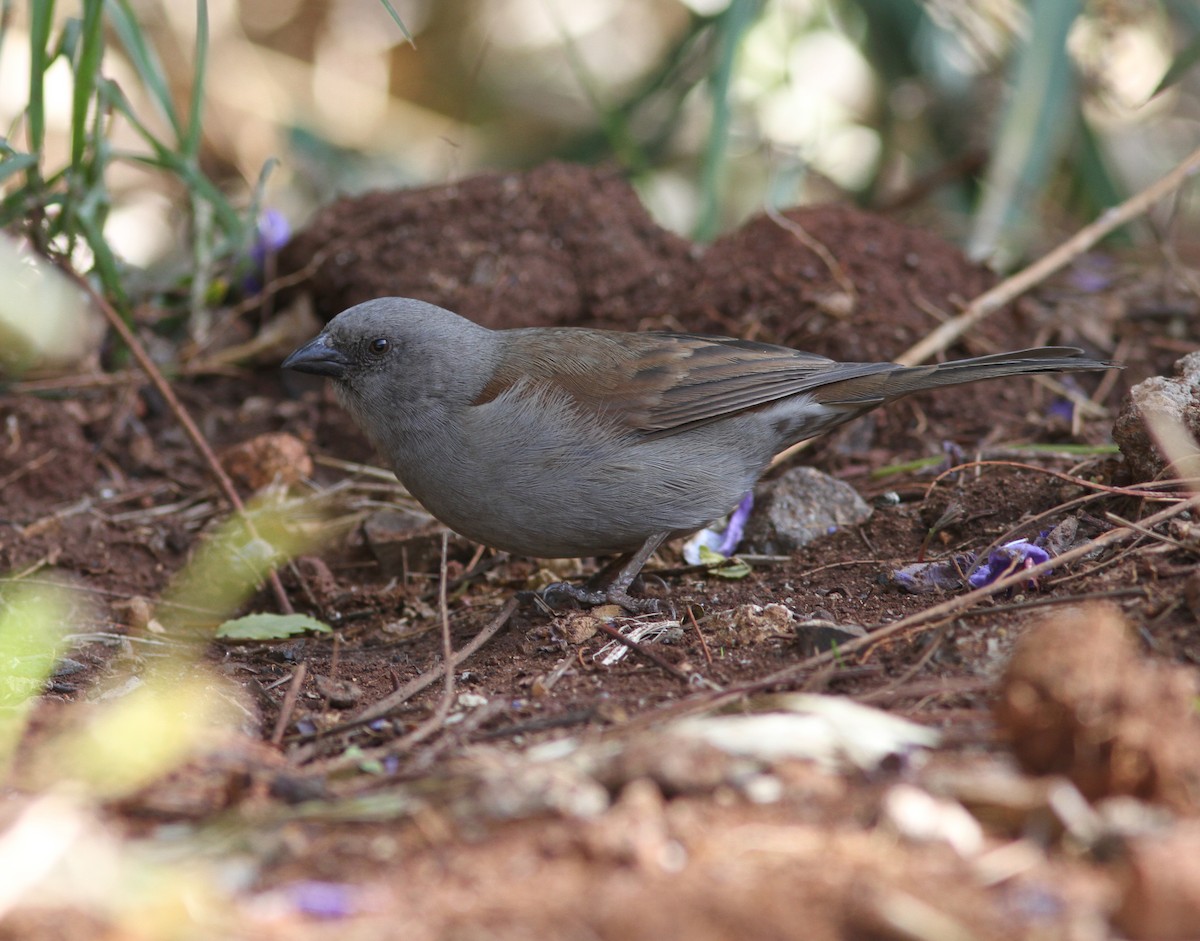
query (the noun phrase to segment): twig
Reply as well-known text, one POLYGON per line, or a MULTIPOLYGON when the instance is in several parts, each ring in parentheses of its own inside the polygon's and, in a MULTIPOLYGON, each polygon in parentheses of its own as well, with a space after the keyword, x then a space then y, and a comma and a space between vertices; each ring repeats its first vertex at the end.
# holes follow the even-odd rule
MULTIPOLYGON (((65 272, 85 290, 129 349, 156 389, 166 402, 190 440, 209 468, 218 485, 245 526, 251 539, 260 539, 257 530, 232 481, 226 473, 204 436, 131 329, 106 299, 84 278, 69 268, 63 268, 65 272)), ((287 614, 293 613, 293 608, 276 571, 272 570, 267 576, 281 612, 287 614)))
POLYGON ((441 543, 439 605, 442 633, 444 690, 437 707, 428 719, 411 732, 391 744, 392 753, 404 751, 419 743, 442 727, 454 703, 455 689, 454 653, 451 639, 447 598, 448 566, 447 562, 449 533, 443 530, 441 543))
POLYGON ((447 662, 451 663, 451 669, 455 668, 475 653, 498 633, 508 622, 518 605, 518 599, 514 596, 504 606, 492 621, 487 624, 469 643, 454 654, 452 661, 445 661, 417 677, 385 698, 367 707, 355 719, 322 734, 328 735, 361 725, 390 713, 430 685, 443 675, 447 662))
POLYGON ((1163 177, 1117 206, 1106 210, 1100 217, 1037 261, 975 298, 959 316, 939 326, 895 360, 902 365, 916 365, 942 352, 961 335, 994 312, 1059 270, 1091 248, 1101 239, 1128 222, 1146 213, 1154 203, 1175 191, 1200 169, 1200 147, 1163 177))
POLYGON ((308 670, 307 662, 302 661, 298 666, 291 680, 280 709, 270 740, 272 745, 279 746, 282 742, 287 727, 293 713, 308 670))
POLYGON ((692 680, 690 676, 656 652, 624 635, 619 630, 604 622, 598 620, 597 625, 599 630, 661 668, 670 675, 686 685, 691 685, 692 680))
MULTIPOLYGON (((1117 544, 1142 535, 1134 529, 1118 528, 1101 534, 1088 542, 1067 551, 1044 562, 1013 574, 885 626, 840 646, 837 655, 842 656, 870 647, 908 630, 955 615, 982 600, 1009 589, 1019 587, 1030 579, 1050 571, 1107 546, 1117 544)), ((768 687, 789 679, 807 670, 833 660, 834 652, 824 652, 747 685, 757 688, 768 687)), ((1200 494, 1164 509, 1141 521, 1142 527, 1151 527, 1190 510, 1200 509, 1200 494)))
POLYGON ((0 477, 0 491, 27 474, 38 469, 58 456, 57 448, 52 448, 37 456, 3 477, 0 477))
POLYGON ((898 689, 906 684, 922 670, 938 650, 945 638, 954 619, 949 617, 940 626, 930 641, 926 650, 910 668, 890 682, 882 686, 858 696, 853 697, 856 701, 865 703, 877 701, 891 696, 898 689))
POLYGON ((766 215, 778 226, 791 234, 803 245, 815 254, 825 266, 834 280, 851 301, 846 314, 852 312, 858 301, 858 292, 854 283, 838 260, 824 244, 812 236, 798 223, 782 214, 773 206, 768 203, 765 207, 766 215))
POLYGON ((699 626, 692 609, 691 605, 688 605, 686 610, 692 626, 699 640, 706 660, 707 666, 711 669, 713 666, 713 658, 705 637, 699 626))

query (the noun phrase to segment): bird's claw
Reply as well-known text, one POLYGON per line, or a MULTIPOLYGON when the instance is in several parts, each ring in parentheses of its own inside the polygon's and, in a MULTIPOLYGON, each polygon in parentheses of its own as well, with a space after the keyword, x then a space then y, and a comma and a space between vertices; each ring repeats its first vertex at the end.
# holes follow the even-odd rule
POLYGON ((577 607, 593 607, 606 604, 614 604, 634 614, 658 613, 660 609, 659 600, 651 598, 634 598, 626 591, 614 585, 606 588, 596 588, 564 582, 556 582, 544 588, 540 594, 541 600, 552 608, 560 610, 573 605, 577 607))

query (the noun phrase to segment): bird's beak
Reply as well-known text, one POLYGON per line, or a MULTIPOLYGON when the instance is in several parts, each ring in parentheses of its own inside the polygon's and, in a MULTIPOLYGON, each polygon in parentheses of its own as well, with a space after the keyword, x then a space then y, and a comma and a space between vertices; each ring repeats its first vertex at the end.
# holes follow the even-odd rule
POLYGON ((291 353, 281 364, 282 368, 340 379, 348 373, 351 363, 348 357, 331 343, 328 335, 322 333, 310 342, 291 353))

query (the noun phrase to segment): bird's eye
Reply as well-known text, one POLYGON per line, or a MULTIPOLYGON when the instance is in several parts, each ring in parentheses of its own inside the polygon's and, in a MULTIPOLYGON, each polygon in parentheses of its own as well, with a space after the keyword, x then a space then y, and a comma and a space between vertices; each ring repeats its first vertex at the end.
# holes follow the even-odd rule
POLYGON ((369 346, 370 351, 376 355, 381 355, 387 352, 391 345, 390 341, 385 337, 379 337, 370 341, 369 346))

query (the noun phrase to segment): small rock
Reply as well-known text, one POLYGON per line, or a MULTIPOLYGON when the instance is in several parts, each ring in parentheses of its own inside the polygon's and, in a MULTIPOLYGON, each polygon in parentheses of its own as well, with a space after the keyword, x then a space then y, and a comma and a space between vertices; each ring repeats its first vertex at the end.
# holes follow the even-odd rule
POLYGON ((597 616, 593 613, 577 612, 569 612, 556 625, 557 630, 569 644, 576 646, 586 642, 599 631, 599 626, 603 621, 603 616, 597 616))
POLYGON ((314 677, 315 684, 318 692, 328 700, 330 705, 335 708, 348 708, 354 705, 362 698, 362 688, 351 680, 339 680, 319 675, 314 677))
POLYGON ((384 576, 402 576, 411 572, 437 571, 440 563, 441 543, 440 537, 445 527, 431 516, 422 511, 389 509, 375 512, 363 523, 363 535, 384 576))
POLYGON ((1167 464, 1159 451, 1147 422, 1148 414, 1160 416, 1168 422, 1185 428, 1196 438, 1200 438, 1200 352, 1189 354, 1175 363, 1175 377, 1153 376, 1134 386, 1125 400, 1114 425, 1112 434, 1137 482, 1153 480, 1162 473, 1167 464))
POLYGON ((221 464, 230 476, 252 491, 257 491, 276 481, 289 486, 313 474, 313 464, 306 446, 300 439, 289 433, 265 433, 227 449, 221 456, 221 464))
POLYGON ((846 644, 867 635, 866 629, 856 624, 841 624, 828 620, 818 619, 801 622, 795 626, 796 643, 801 654, 806 657, 813 656, 846 644))
POLYGON ((814 540, 841 527, 861 523, 870 517, 872 510, 851 486, 811 468, 797 466, 778 478, 761 484, 755 490, 755 509, 747 526, 742 545, 742 551, 768 555, 786 555, 814 540))

